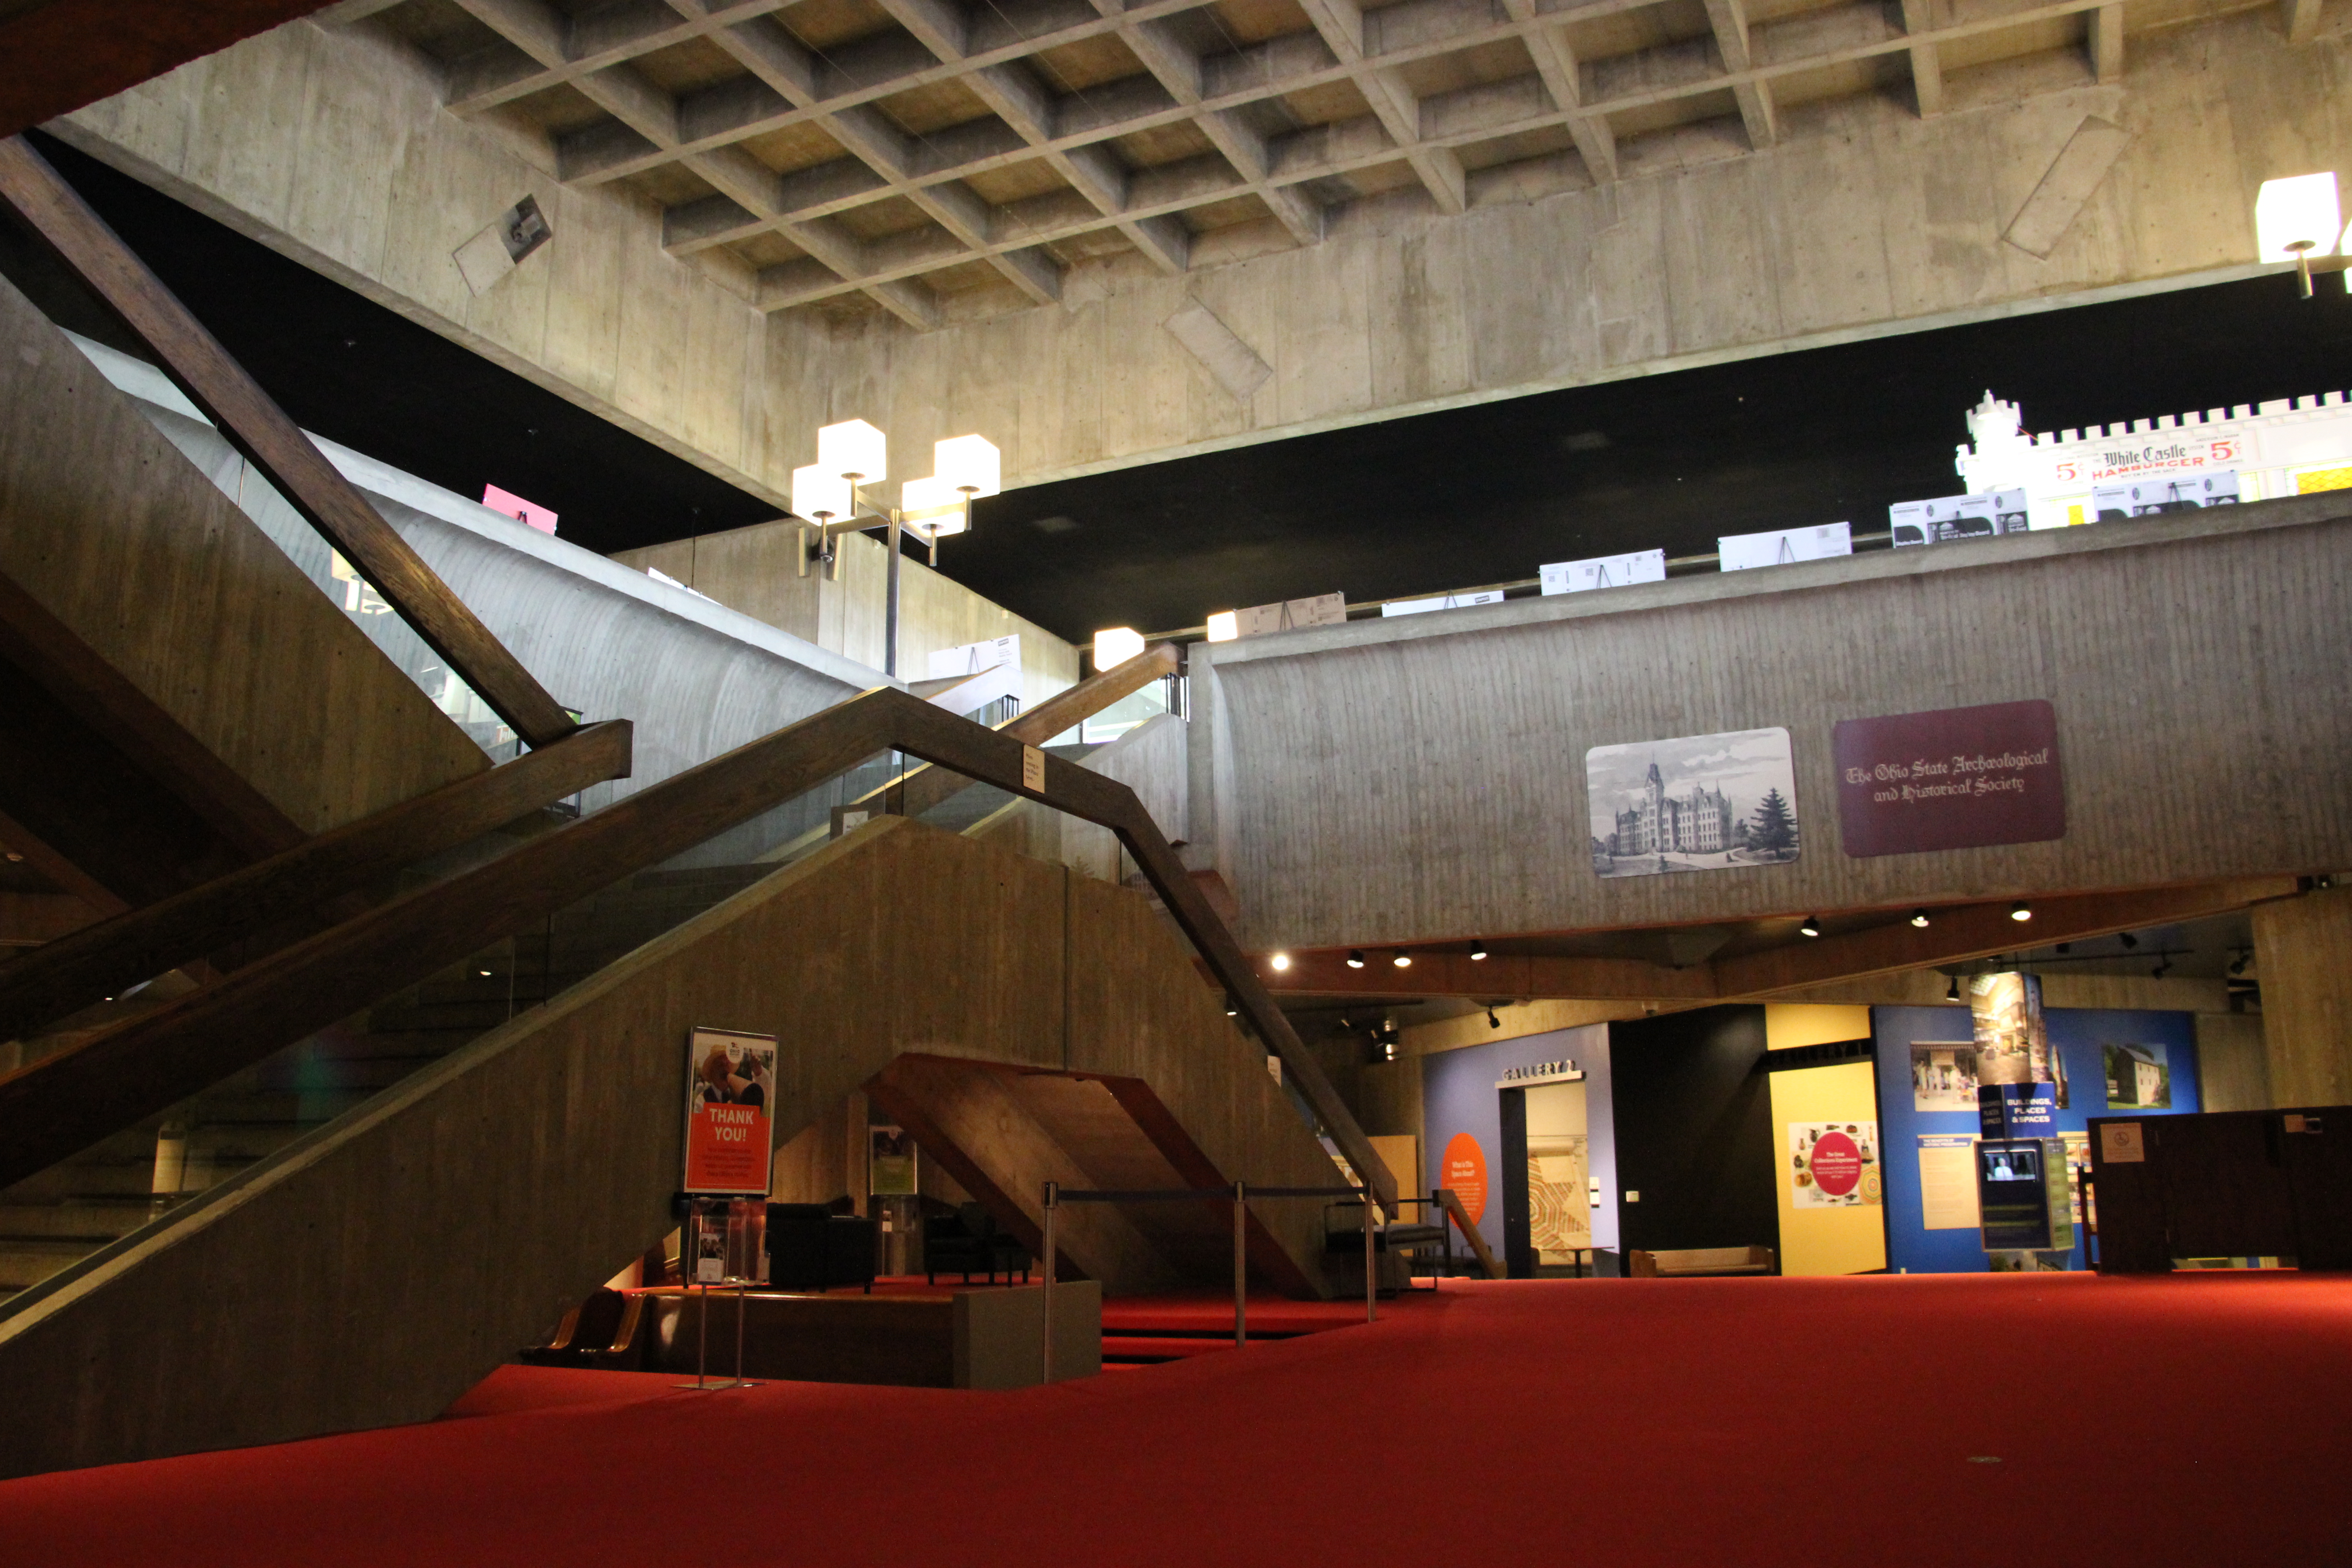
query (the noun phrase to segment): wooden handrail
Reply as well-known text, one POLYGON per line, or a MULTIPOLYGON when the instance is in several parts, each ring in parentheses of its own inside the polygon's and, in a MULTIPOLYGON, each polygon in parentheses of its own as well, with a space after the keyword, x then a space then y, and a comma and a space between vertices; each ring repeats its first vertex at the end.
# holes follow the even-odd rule
POLYGON ((549 744, 577 728, 577 722, 544 689, 115 233, 20 135, 0 140, 0 195, 65 267, 157 357, 162 369, 298 511, 338 549, 432 648, 531 747, 549 744))
POLYGON ((1464 1234, 1476 1260, 1487 1278, 1498 1280, 1507 1277, 1507 1271, 1494 1256, 1486 1240, 1467 1215, 1457 1194, 1452 1188, 1438 1188, 1433 1194, 1445 1213, 1457 1224, 1464 1234))
POLYGON ((631 873, 667 859, 812 788, 882 750, 892 749, 1112 829, 1226 993, 1385 1210, 1395 1212, 1394 1184, 1353 1117, 1129 788, 893 689, 878 689, 681 773, 449 879, 397 898, 0 1080, 0 1188, 10 1184, 631 873))
MULTIPOLYGON (((1177 672, 1181 652, 1175 643, 1162 642, 1109 669, 1076 684, 995 729, 1029 745, 1039 746, 1154 681, 1177 672)), ((869 792, 848 807, 913 817, 921 816, 976 782, 940 768, 928 765, 908 771, 869 792)))
POLYGON ((628 775, 633 727, 625 720, 587 725, 553 744, 318 836, 226 876, 79 931, 0 965, 0 1039, 6 1039, 268 928, 281 919, 316 908, 390 871, 464 842, 596 783, 628 775))

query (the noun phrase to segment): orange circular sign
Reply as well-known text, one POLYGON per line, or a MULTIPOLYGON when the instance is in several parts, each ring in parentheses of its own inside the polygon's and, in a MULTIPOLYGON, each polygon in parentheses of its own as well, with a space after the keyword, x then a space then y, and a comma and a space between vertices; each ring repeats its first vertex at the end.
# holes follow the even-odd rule
POLYGON ((1468 1133, 1456 1133, 1444 1149, 1441 1169, 1441 1184, 1454 1190, 1473 1225, 1482 1220, 1487 1198, 1488 1177, 1486 1157, 1478 1142, 1468 1133))

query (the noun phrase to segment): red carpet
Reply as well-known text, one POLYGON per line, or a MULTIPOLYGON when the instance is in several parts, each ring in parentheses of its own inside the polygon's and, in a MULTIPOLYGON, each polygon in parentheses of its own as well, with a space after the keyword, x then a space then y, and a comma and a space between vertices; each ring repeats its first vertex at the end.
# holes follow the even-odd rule
POLYGON ((0 1484, 0 1543, 26 1564, 520 1564, 702 1559, 813 1568, 906 1555, 966 1564, 1453 1564, 1469 1561, 1631 1564, 1979 1563, 2017 1555, 2069 1565, 2351 1561, 2352 1279, 2273 1275, 2127 1279, 2070 1276, 1465 1284, 1375 1327, 1319 1333, 1147 1371, 1003 1395, 791 1384, 710 1396, 674 1392, 666 1377, 507 1368, 466 1399, 461 1420, 0 1484))

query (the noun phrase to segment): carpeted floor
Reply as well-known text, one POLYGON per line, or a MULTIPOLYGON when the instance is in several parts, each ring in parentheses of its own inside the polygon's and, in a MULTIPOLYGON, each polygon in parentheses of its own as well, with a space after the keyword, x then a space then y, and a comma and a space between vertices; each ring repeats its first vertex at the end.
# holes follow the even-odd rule
POLYGON ((445 1420, 419 1426, 0 1484, 0 1556, 29 1564, 519 1564, 697 1560, 822 1568, 911 1557, 962 1564, 1428 1564, 2221 1563, 2352 1563, 2352 1279, 2271 1275, 2122 1279, 2088 1275, 1462 1284, 1382 1321, 1047 1389, 993 1394, 789 1384, 704 1396, 674 1391, 667 1377, 506 1368, 445 1420))

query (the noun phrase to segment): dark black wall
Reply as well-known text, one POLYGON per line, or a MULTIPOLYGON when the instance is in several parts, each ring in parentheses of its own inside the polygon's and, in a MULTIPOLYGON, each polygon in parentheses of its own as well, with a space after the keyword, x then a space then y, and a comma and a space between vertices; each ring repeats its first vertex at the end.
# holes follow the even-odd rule
POLYGON ((1778 1244, 1778 1211, 1768 1077, 1758 1068, 1766 1049, 1765 1015, 1762 1006, 1724 1006, 1611 1026, 1611 1073, 1620 1190, 1640 1193, 1639 1203, 1621 1202, 1621 1248, 1629 1251, 1778 1244))

